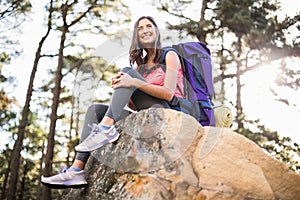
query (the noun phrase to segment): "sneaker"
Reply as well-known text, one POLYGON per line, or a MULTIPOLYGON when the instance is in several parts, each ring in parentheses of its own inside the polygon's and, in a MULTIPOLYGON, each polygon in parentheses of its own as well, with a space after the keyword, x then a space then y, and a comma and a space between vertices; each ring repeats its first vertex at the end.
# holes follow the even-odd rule
POLYGON ((69 170, 67 169, 63 171, 63 172, 53 176, 47 177, 41 177, 41 183, 46 186, 50 188, 57 189, 76 188, 80 188, 89 186, 85 178, 83 170, 76 172, 78 171, 69 170))
POLYGON ((111 143, 117 140, 118 139, 120 134, 116 131, 115 126, 111 126, 108 130, 103 129, 101 125, 99 124, 94 124, 90 127, 92 128, 90 135, 82 142, 79 145, 75 146, 75 150, 81 152, 90 152, 95 150, 99 148, 108 143, 111 143))

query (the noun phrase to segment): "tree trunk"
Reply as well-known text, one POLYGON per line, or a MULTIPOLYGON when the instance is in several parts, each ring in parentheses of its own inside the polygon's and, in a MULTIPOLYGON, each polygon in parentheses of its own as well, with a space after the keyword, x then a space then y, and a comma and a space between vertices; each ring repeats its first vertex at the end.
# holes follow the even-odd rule
POLYGON ((26 176, 28 172, 28 169, 26 160, 24 160, 24 167, 21 182, 20 180, 20 184, 21 188, 18 196, 18 200, 20 200, 24 199, 24 193, 26 182, 25 184, 26 180, 26 176))
POLYGON ((221 83, 219 95, 217 100, 219 100, 221 104, 224 104, 226 99, 225 92, 226 94, 225 87, 225 78, 226 70, 227 68, 225 63, 224 62, 225 53, 224 49, 225 49, 224 45, 225 41, 224 42, 224 37, 223 32, 221 36, 222 42, 221 44, 222 48, 222 49, 219 53, 218 51, 219 56, 217 56, 221 59, 220 64, 220 66, 221 74, 215 78, 219 79, 220 85, 221 83))
MULTIPOLYGON (((41 148, 42 156, 40 159, 39 166, 39 180, 41 179, 42 171, 43 167, 44 153, 45 148, 45 144, 44 141, 41 148)), ((42 195, 42 191, 41 182, 39 181, 37 187, 36 199, 38 200, 42 200, 41 195, 42 195)))
POLYGON ((241 60, 241 55, 242 51, 241 46, 241 37, 238 37, 238 48, 237 46, 238 55, 236 61, 237 59, 237 63, 236 80, 236 108, 237 112, 236 119, 238 127, 237 128, 238 132, 240 133, 243 128, 243 120, 244 118, 242 105, 241 98, 241 92, 242 88, 241 81, 241 69, 242 65, 241 60))
MULTIPOLYGON (((71 109, 70 124, 69 129, 68 136, 67 136, 70 142, 72 139, 72 134, 74 119, 74 111, 75 107, 74 102, 74 98, 72 98, 71 101, 71 109)), ((72 152, 72 148, 69 144, 68 148, 69 146, 66 159, 66 165, 69 166, 71 165, 70 160, 70 156, 71 158, 70 153, 72 152)))
POLYGON ((237 116, 236 114, 237 120, 237 125, 238 125, 237 129, 240 134, 240 130, 242 130, 243 126, 243 113, 241 99, 241 87, 242 89, 241 82, 241 76, 240 72, 241 64, 240 62, 237 62, 237 66, 236 83, 236 104, 237 116))
POLYGON ((197 38, 199 41, 206 42, 206 40, 207 32, 204 30, 206 25, 205 21, 204 17, 205 19, 205 10, 207 9, 207 5, 208 1, 206 0, 202 0, 202 5, 201 9, 199 22, 198 25, 197 38))
MULTIPOLYGON (((30 104, 33 91, 33 85, 35 76, 40 58, 41 58, 41 50, 44 43, 50 32, 51 28, 51 20, 48 20, 48 29, 46 33, 42 38, 40 42, 37 50, 35 56, 35 58, 32 71, 30 77, 25 103, 24 108, 23 106, 22 116, 19 127, 18 132, 18 136, 13 148, 13 150, 9 171, 10 173, 8 190, 7 191, 7 199, 10 200, 16 199, 17 187, 18 183, 19 173, 21 153, 25 131, 28 121, 28 117, 30 110, 30 104)), ((52 9, 49 9, 49 19, 51 19, 52 9)), ((52 0, 51 1, 51 8, 52 6, 52 0)))
MULTIPOLYGON (((62 73, 63 65, 63 52, 65 47, 64 45, 66 38, 66 34, 68 30, 68 27, 66 23, 66 20, 64 20, 64 26, 62 27, 62 31, 59 50, 58 59, 58 63, 57 70, 55 76, 55 85, 53 91, 53 97, 51 109, 50 120, 50 128, 48 136, 47 151, 45 157, 45 166, 43 174, 45 176, 50 176, 52 172, 52 163, 54 154, 55 138, 55 130, 57 118, 57 112, 60 100, 61 85, 61 81, 63 77, 62 73)), ((51 189, 44 187, 43 188, 42 195, 42 199, 45 200, 51 200, 51 189)), ((62 8, 63 16, 63 18, 66 18, 66 12, 63 4, 62 8)))
MULTIPOLYGON (((51 108, 50 121, 50 128, 49 132, 48 139, 47 151, 45 157, 45 161, 44 176, 50 176, 52 172, 52 167, 54 151, 55 135, 55 130, 57 118, 57 112, 60 100, 61 85, 61 81, 63 77, 62 71, 64 64, 64 52, 66 37, 66 35, 70 27, 77 23, 89 13, 97 4, 97 0, 92 1, 94 2, 90 2, 90 6, 78 17, 77 17, 68 25, 67 21, 67 17, 69 9, 77 3, 76 1, 70 4, 66 3, 66 4, 63 3, 61 7, 61 11, 63 23, 61 30, 61 37, 58 58, 58 63, 57 70, 55 76, 55 85, 53 91, 53 99, 51 108)), ((42 200, 51 200, 51 189, 43 187, 42 192, 42 200)))

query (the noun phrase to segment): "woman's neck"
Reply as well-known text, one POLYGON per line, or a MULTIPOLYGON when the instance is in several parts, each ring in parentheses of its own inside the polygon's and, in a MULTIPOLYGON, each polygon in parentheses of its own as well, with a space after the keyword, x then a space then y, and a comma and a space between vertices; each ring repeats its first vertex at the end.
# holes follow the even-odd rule
POLYGON ((147 62, 145 64, 145 68, 149 68, 148 69, 154 66, 155 65, 155 61, 154 61, 156 54, 155 50, 152 48, 148 49, 145 49, 147 53, 147 62))
POLYGON ((156 64, 153 62, 146 62, 148 63, 144 64, 144 68, 146 69, 150 69, 153 68, 156 64))

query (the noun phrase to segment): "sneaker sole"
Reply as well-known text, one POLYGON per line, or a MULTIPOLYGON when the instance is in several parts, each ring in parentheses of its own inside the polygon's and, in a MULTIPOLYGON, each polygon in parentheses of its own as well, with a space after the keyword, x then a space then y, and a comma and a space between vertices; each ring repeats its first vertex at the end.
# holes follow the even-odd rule
POLYGON ((112 143, 118 140, 118 139, 120 135, 118 132, 110 139, 109 140, 109 141, 107 142, 112 143))
POLYGON ((56 189, 63 189, 74 188, 78 188, 76 189, 81 188, 88 187, 88 184, 87 183, 72 185, 55 184, 48 183, 42 182, 40 182, 44 185, 49 188, 56 189))

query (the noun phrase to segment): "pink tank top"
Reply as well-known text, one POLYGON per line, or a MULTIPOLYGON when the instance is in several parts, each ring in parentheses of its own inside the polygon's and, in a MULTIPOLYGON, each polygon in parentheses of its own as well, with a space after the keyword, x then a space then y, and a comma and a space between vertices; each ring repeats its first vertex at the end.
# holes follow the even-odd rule
MULTIPOLYGON (((148 74, 145 73, 141 76, 143 76, 147 82, 152 84, 162 86, 164 85, 165 73, 161 67, 157 67, 157 68, 153 70, 148 74)), ((177 85, 176 88, 174 96, 179 97, 183 97, 183 96, 180 91, 181 90, 183 93, 183 73, 181 67, 180 67, 178 71, 177 85), (178 86, 180 89, 179 91, 178 86)))

